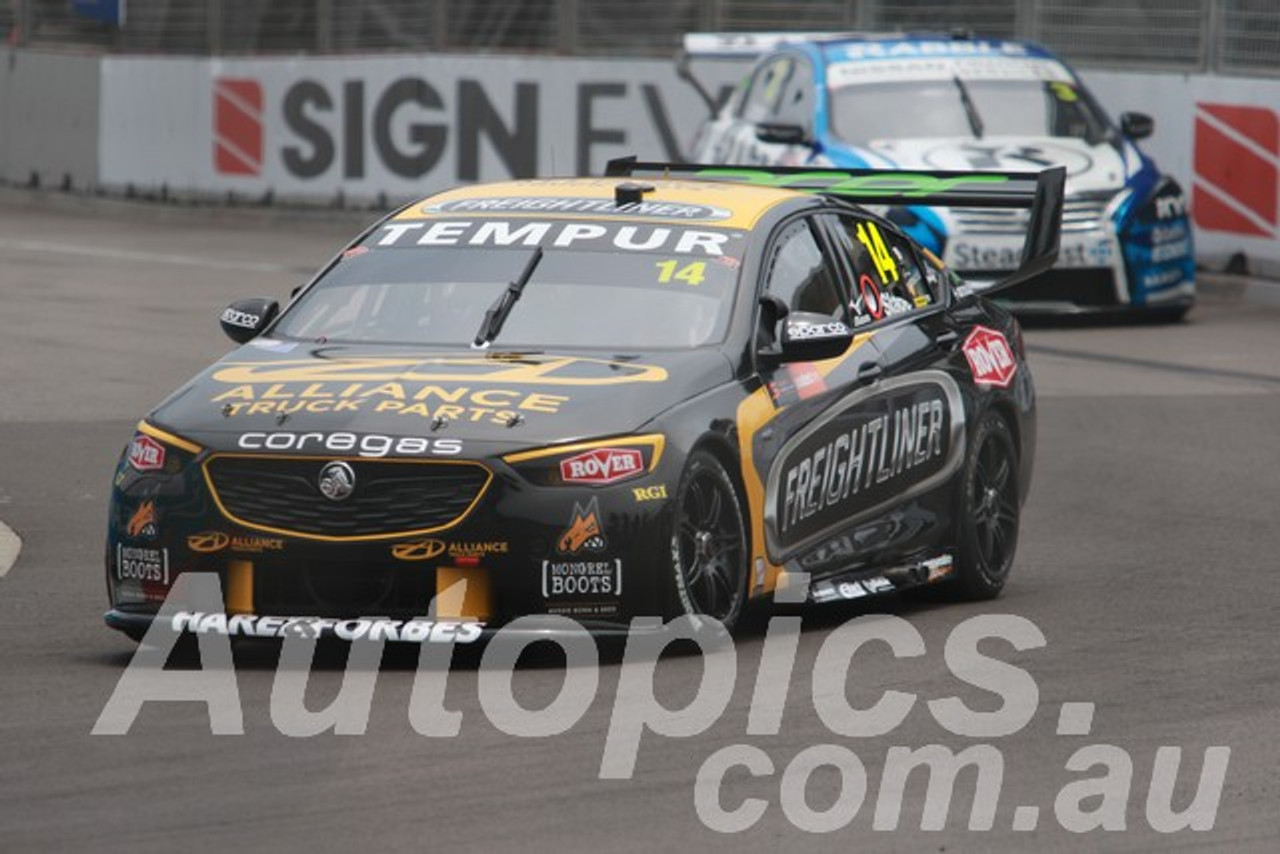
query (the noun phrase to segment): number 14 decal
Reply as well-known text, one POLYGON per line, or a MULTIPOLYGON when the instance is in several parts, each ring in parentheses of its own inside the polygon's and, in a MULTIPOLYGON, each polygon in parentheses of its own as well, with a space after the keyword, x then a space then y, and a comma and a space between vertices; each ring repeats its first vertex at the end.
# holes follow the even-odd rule
POLYGON ((655 262, 659 272, 658 282, 666 284, 676 280, 692 286, 696 286, 702 283, 705 279, 706 262, 700 261, 688 263, 681 267, 677 260, 655 262))
POLYGON ((882 235, 875 223, 865 222, 859 222, 856 233, 857 239, 865 246, 875 266, 882 283, 886 285, 896 282, 899 278, 898 270, 895 262, 885 243, 882 235))

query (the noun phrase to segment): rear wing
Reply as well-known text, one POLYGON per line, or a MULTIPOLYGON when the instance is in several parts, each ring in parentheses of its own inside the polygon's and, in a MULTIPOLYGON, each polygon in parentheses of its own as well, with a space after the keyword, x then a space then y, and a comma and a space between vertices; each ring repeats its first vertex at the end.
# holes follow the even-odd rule
POLYGON ((956 171, 908 171, 772 166, 740 167, 639 161, 633 157, 610 160, 606 168, 606 177, 665 177, 752 184, 826 195, 863 205, 922 206, 1030 209, 1031 213, 1019 268, 982 291, 989 294, 1031 279, 1053 267, 1058 255, 1066 170, 1060 166, 1036 172, 956 171))

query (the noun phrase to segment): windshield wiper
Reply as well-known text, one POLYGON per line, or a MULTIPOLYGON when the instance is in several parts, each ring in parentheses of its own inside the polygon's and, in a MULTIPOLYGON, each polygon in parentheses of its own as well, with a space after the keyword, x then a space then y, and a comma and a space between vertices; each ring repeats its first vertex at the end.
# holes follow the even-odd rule
POLYGON ((508 284, 506 288, 486 311, 480 328, 472 345, 475 348, 486 348, 499 333, 514 305, 519 299, 522 293, 543 255, 543 250, 540 245, 533 252, 520 275, 513 281, 508 284))
POLYGON ((964 83, 959 76, 955 75, 953 80, 959 92, 960 98, 965 110, 966 116, 972 132, 975 138, 982 139, 984 130, 984 125, 964 83))

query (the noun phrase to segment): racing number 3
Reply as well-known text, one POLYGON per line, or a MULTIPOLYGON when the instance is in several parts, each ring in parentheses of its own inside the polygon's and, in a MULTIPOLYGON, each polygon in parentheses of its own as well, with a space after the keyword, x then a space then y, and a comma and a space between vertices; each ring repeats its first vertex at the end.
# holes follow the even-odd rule
POLYGON ((857 238, 866 248, 878 273, 882 284, 887 285, 897 281, 899 276, 896 264, 884 241, 882 234, 874 223, 864 222, 859 222, 856 233, 857 238))
POLYGON ((696 286, 702 283, 705 279, 706 262, 700 261, 687 263, 681 268, 677 260, 655 262, 659 272, 658 282, 665 284, 673 281, 681 281, 692 286, 696 286))

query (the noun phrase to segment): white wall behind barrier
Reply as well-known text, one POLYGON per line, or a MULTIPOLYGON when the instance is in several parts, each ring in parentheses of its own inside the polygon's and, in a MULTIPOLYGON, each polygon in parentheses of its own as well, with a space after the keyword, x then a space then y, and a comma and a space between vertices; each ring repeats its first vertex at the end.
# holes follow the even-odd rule
POLYGON ((97 57, 38 53, 0 47, 0 181, 25 184, 35 175, 42 186, 59 186, 68 179, 74 187, 94 186, 98 179, 98 157, 99 61, 97 57))
POLYGON ((687 145, 706 111, 692 89, 677 78, 670 62, 489 57, 405 56, 397 57, 216 60, 112 57, 103 60, 102 97, 101 182, 110 187, 167 185, 170 190, 330 199, 340 191, 346 198, 407 197, 471 181, 524 176, 600 172, 608 158, 633 153, 652 158, 675 159, 687 145))

